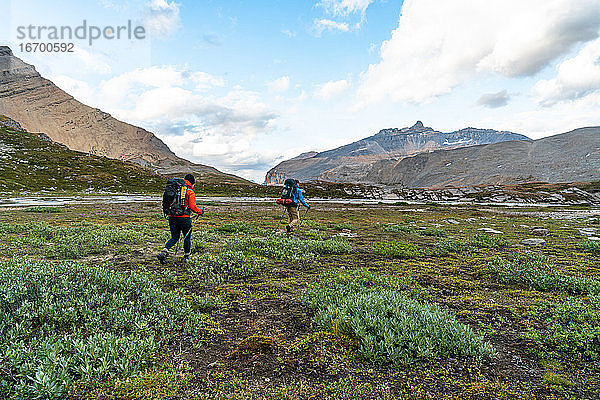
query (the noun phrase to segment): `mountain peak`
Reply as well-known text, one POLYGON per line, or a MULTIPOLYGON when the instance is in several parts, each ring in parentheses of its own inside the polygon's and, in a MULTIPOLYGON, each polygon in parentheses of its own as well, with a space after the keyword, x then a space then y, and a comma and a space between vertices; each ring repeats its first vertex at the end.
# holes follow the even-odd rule
POLYGON ((9 46, 0 46, 0 56, 13 56, 13 53, 9 46))
POLYGON ((379 170, 377 166, 388 161, 397 162, 401 159, 414 156, 421 153, 427 153, 437 150, 448 150, 461 147, 481 145, 504 141, 529 140, 527 137, 509 132, 500 132, 492 130, 478 129, 468 129, 446 133, 437 131, 429 127, 425 127, 423 122, 419 120, 413 126, 400 129, 396 128, 383 129, 374 135, 340 147, 322 152, 308 159, 299 157, 281 162, 267 173, 265 180, 266 184, 282 183, 285 176, 294 176, 304 181, 311 180, 320 180, 332 182, 367 183, 374 183, 384 171, 379 170))
POLYGON ((6 84, 9 81, 23 77, 40 77, 34 66, 26 63, 17 57, 14 56, 12 50, 7 46, 0 46, 0 83, 6 84))
POLYGON ((216 176, 228 181, 242 181, 235 176, 223 174, 211 167, 191 163, 178 157, 155 135, 139 127, 117 120, 101 110, 84 105, 40 75, 33 66, 14 56, 9 46, 0 46, 0 117, 0 122, 6 125, 9 118, 19 122, 20 126, 28 132, 43 132, 54 141, 62 144, 73 150, 125 161, 131 161, 143 166, 151 167, 162 173, 169 174, 187 171, 194 172, 201 176, 216 176))

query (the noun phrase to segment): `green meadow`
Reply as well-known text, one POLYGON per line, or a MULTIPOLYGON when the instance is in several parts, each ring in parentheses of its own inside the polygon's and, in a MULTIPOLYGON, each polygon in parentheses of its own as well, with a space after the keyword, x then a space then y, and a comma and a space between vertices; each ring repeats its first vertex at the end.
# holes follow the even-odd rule
POLYGON ((314 203, 299 230, 287 237, 280 207, 269 203, 223 203, 210 202, 193 231, 192 256, 184 265, 181 252, 162 265, 154 257, 170 236, 159 203, 80 205, 0 209, 0 399, 538 399, 591 399, 600 398, 600 243, 580 234, 580 228, 600 228, 599 212, 585 208, 523 208, 471 206, 314 203), (545 243, 536 247, 520 243, 527 238, 543 238, 545 243), (484 227, 500 232, 485 234, 484 227))

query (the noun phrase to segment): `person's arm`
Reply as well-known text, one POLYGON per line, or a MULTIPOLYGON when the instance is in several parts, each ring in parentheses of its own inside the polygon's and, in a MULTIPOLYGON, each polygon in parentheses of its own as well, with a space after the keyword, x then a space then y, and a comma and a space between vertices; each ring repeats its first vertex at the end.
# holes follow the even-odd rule
POLYGON ((297 189, 298 199, 306 208, 310 208, 310 207, 306 202, 303 196, 302 192, 298 187, 297 189))
POLYGON ((188 189, 188 193, 189 197, 188 202, 189 208, 194 212, 200 215, 204 214, 203 213, 203 210, 197 207, 195 194, 192 189, 188 189))

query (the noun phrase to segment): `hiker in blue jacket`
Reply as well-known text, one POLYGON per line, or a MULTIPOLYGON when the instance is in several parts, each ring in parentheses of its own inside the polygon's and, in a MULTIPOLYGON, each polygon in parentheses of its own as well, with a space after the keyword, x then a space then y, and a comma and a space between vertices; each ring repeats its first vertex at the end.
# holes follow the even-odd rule
POLYGON ((299 204, 304 205, 308 210, 310 207, 306 202, 304 198, 301 190, 299 186, 299 181, 295 180, 296 184, 291 192, 291 198, 292 202, 286 206, 289 218, 289 222, 286 226, 286 230, 288 233, 292 232, 294 226, 298 225, 299 219, 299 204))

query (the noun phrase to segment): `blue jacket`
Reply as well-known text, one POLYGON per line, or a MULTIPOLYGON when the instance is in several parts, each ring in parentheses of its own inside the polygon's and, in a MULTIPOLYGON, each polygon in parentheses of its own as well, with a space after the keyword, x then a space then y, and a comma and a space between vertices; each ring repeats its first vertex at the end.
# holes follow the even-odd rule
POLYGON ((309 208, 309 206, 306 202, 301 191, 297 186, 292 193, 292 201, 297 204, 299 202, 298 201, 304 205, 305 207, 309 208))

